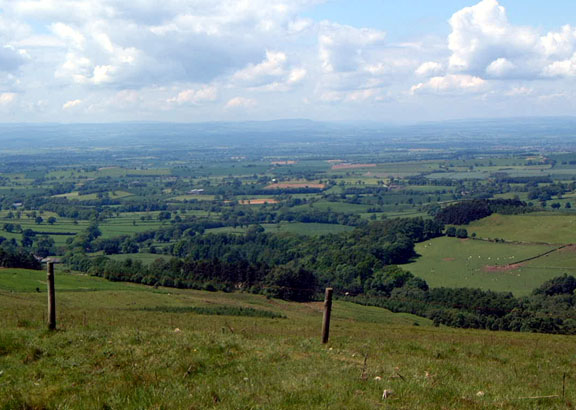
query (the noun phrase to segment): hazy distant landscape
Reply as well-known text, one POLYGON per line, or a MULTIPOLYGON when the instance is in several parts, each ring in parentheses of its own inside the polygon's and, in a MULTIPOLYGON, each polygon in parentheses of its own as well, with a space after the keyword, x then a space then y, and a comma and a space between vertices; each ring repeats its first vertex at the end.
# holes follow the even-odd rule
MULTIPOLYGON (((195 148, 224 144, 229 148, 246 148, 266 142, 270 144, 295 145, 315 143, 325 145, 347 145, 355 150, 362 150, 366 144, 394 148, 478 148, 478 142, 488 142, 494 147, 539 147, 545 149, 552 144, 556 150, 574 145, 576 117, 559 117, 537 118, 488 119, 398 124, 371 122, 323 122, 299 119, 268 121, 187 123, 139 122, 79 124, 29 123, 0 124, 0 140, 3 152, 8 153, 20 149, 29 150, 31 146, 42 149, 61 148, 77 149, 89 147, 98 148, 109 147, 167 148, 167 146, 195 148)), ((269 145, 265 148, 274 153, 286 148, 269 145)))

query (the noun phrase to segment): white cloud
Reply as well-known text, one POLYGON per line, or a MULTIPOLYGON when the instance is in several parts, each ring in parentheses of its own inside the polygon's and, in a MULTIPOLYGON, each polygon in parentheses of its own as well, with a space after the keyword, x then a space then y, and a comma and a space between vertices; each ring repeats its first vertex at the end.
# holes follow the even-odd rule
POLYGON ((331 103, 356 103, 360 104, 369 101, 375 102, 380 101, 384 98, 381 94, 381 90, 376 89, 372 88, 373 89, 367 89, 352 91, 332 91, 326 92, 320 96, 320 100, 324 102, 331 103))
POLYGON ((425 62, 418 67, 415 72, 418 76, 427 77, 433 76, 437 76, 442 74, 444 70, 442 64, 435 62, 425 62))
POLYGON ((233 79, 238 82, 247 84, 250 86, 256 86, 268 83, 286 74, 287 57, 285 53, 279 52, 266 51, 266 58, 261 62, 257 64, 251 64, 234 74, 233 79))
POLYGON ((216 101, 218 97, 218 93, 216 88, 212 86, 205 86, 198 89, 187 89, 179 92, 177 96, 168 99, 168 103, 185 104, 197 104, 205 102, 211 102, 216 101))
POLYGON ((14 102, 17 96, 17 94, 15 93, 6 92, 4 93, 0 93, 0 106, 5 106, 10 104, 14 102))
POLYGON ((422 63, 422 59, 428 57, 432 51, 423 48, 419 42, 396 44, 387 42, 386 33, 380 30, 353 27, 323 21, 318 27, 319 58, 321 65, 321 71, 315 70, 311 77, 315 80, 314 95, 319 102, 332 103, 336 102, 349 103, 358 106, 360 102, 370 102, 390 100, 389 90, 413 77, 416 70, 422 63))
POLYGON ((559 32, 550 32, 541 38, 541 41, 544 52, 547 57, 555 59, 565 59, 570 57, 573 55, 576 41, 576 29, 574 29, 569 25, 564 25, 559 32))
POLYGON ((257 102, 253 99, 241 97, 234 97, 227 102, 226 107, 227 108, 231 109, 236 108, 250 108, 255 106, 257 102))
POLYGON ((127 106, 134 105, 142 101, 142 99, 139 94, 136 90, 121 90, 115 94, 114 99, 115 102, 120 105, 127 106))
MULTIPOLYGON (((524 99, 527 103, 566 92, 565 102, 574 97, 572 81, 576 75, 576 28, 567 24, 545 33, 536 26, 517 26, 507 19, 507 10, 496 0, 484 0, 455 12, 449 21, 451 32, 448 38, 439 38, 435 32, 404 43, 393 43, 384 30, 313 20, 301 12, 325 0, 28 0, 0 0, 0 88, 6 105, 18 111, 24 121, 41 112, 45 119, 67 119, 71 108, 78 107, 74 119, 89 119, 97 112, 100 119, 163 118, 186 120, 223 117, 248 116, 242 111, 235 112, 232 108, 259 107, 249 112, 251 118, 259 113, 275 117, 320 115, 338 119, 343 112, 364 117, 368 111, 380 119, 376 101, 397 101, 416 105, 432 102, 424 111, 445 113, 433 103, 453 98, 459 101, 459 112, 465 112, 469 101, 524 99), (310 104, 303 109, 302 101, 310 104)), ((519 109, 515 103, 506 108, 512 113, 519 109)), ((404 106, 397 111, 402 115, 408 109, 404 106)))
POLYGON ((290 84, 297 84, 301 82, 307 75, 308 73, 306 69, 302 68, 296 68, 292 70, 291 70, 288 76, 288 78, 287 82, 290 84))
POLYGON ((55 35, 65 42, 72 48, 80 50, 84 50, 86 43, 86 38, 81 32, 66 24, 59 22, 51 25, 51 29, 55 35))
POLYGON ((521 86, 517 86, 519 87, 514 87, 511 89, 505 92, 505 95, 511 97, 524 97, 532 95, 534 93, 534 89, 529 87, 521 86))
POLYGON ((142 56, 139 50, 133 47, 123 47, 113 43, 109 36, 96 27, 92 27, 93 31, 84 35, 78 30, 62 23, 52 25, 53 32, 67 45, 68 51, 63 63, 57 69, 54 75, 58 78, 81 84, 103 85, 116 83, 125 80, 130 80, 130 76, 138 71, 138 63, 142 56))
POLYGON ((328 22, 324 22, 320 25, 319 44, 319 54, 323 70, 327 72, 352 72, 368 63, 370 52, 374 49, 384 45, 386 35, 383 31, 365 28, 357 28, 328 22))
POLYGON ((535 30, 528 28, 512 26, 508 21, 505 8, 500 5, 497 0, 483 0, 474 6, 465 8, 454 14, 450 20, 452 31, 448 39, 448 46, 452 53, 449 62, 449 68, 455 72, 482 73, 490 63, 501 58, 511 59, 516 58, 525 58, 535 53, 538 40, 535 30))
POLYGON ((556 92, 558 93, 554 93, 537 96, 539 101, 547 104, 548 103, 561 100, 560 101, 568 99, 570 97, 569 93, 565 92, 556 92))
MULTIPOLYGON (((300 18, 296 15, 302 9, 318 2, 318 0, 254 0, 250 1, 224 0, 216 2, 209 0, 165 0, 161 2, 149 0, 134 0, 129 2, 117 0, 104 0, 97 2, 86 0, 0 0, 3 11, 14 19, 34 19, 36 26, 43 21, 51 31, 52 39, 45 35, 28 40, 27 44, 60 46, 62 62, 54 71, 58 80, 87 85, 132 86, 146 86, 153 83, 206 82, 227 75, 244 67, 258 65, 257 58, 266 47, 266 43, 275 44, 304 31, 313 23, 309 20, 300 18)), ((19 42, 27 42, 21 37, 19 42)))
POLYGON ((62 109, 65 110, 67 110, 75 108, 83 104, 83 100, 79 99, 74 99, 76 100, 72 100, 68 101, 62 105, 62 109))
POLYGON ((517 67, 516 65, 505 58, 498 58, 489 64, 486 70, 486 74, 493 77, 505 77, 514 71, 517 67))
POLYGON ((487 82, 481 78, 469 75, 453 74, 452 74, 441 77, 434 77, 426 82, 417 84, 411 88, 411 93, 414 94, 424 93, 437 94, 443 94, 447 95, 454 94, 460 95, 461 94, 478 93, 486 90, 487 86, 487 82))
POLYGON ((478 4, 463 9, 454 14, 450 20, 452 31, 448 40, 448 46, 452 53, 449 60, 449 70, 453 73, 460 73, 490 78, 535 80, 548 77, 571 77, 576 75, 576 30, 567 24, 557 32, 550 32, 541 36, 535 28, 511 25, 508 20, 506 10, 497 0, 482 0, 478 4))
POLYGON ((266 51, 266 56, 264 60, 257 64, 251 64, 241 70, 236 72, 232 77, 232 81, 234 85, 265 91, 278 91, 286 92, 292 89, 296 85, 302 82, 307 74, 307 70, 301 67, 292 67, 289 62, 287 56, 284 52, 266 51))
POLYGON ((545 77, 572 77, 576 75, 576 55, 571 58, 566 60, 552 62, 542 70, 545 77))

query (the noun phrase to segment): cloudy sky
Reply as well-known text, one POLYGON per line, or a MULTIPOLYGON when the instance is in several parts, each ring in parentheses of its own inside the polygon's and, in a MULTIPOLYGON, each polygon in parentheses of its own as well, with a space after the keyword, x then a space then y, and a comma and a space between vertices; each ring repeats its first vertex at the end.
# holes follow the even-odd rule
POLYGON ((262 120, 285 118, 307 118, 319 120, 363 120, 405 122, 462 118, 549 115, 576 115, 576 1, 558 0, 548 4, 540 0, 438 0, 187 0, 0 0, 0 122, 27 121, 97 122, 143 120, 179 121, 262 120))

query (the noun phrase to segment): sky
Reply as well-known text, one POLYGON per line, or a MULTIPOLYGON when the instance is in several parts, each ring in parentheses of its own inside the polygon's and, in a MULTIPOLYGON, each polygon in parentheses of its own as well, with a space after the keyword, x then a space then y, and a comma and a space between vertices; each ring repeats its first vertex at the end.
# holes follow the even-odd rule
POLYGON ((576 115, 576 3, 572 0, 539 1, 531 0, 401 0, 99 0, 0 0, 0 122, 232 121, 301 118, 326 121, 350 121, 411 122, 473 118, 576 115))

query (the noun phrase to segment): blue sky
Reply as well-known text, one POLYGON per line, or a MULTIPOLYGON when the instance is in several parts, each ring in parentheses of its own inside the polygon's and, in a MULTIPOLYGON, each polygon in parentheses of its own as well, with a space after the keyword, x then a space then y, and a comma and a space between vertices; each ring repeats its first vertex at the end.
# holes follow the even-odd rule
POLYGON ((399 2, 382 0, 149 0, 0 0, 0 122, 27 121, 98 122, 144 120, 173 121, 237 120, 265 120, 283 118, 308 118, 322 120, 420 121, 465 118, 576 114, 576 2, 571 1, 493 0, 406 0, 399 2))
MULTIPOLYGON (((473 1, 451 0, 405 0, 401 1, 379 0, 331 0, 318 5, 305 12, 307 16, 319 20, 325 19, 355 26, 365 26, 377 28, 388 31, 392 37, 412 37, 414 29, 417 34, 423 33, 449 34, 450 27, 447 21, 455 11, 477 4, 473 1)), ((508 17, 513 24, 528 25, 550 30, 572 22, 571 16, 576 16, 576 2, 568 0, 558 0, 551 2, 547 2, 539 0, 504 0, 499 3, 508 10, 508 17)))

